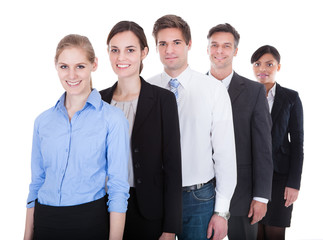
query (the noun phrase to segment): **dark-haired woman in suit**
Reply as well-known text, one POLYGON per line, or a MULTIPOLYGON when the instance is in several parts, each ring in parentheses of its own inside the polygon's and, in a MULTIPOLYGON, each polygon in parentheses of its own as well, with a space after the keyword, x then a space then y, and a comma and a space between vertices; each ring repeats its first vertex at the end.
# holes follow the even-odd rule
POLYGON ((175 233, 181 233, 182 189, 181 164, 180 139, 178 113, 175 96, 172 92, 147 83, 140 75, 143 66, 142 62, 148 53, 148 44, 143 30, 138 24, 128 21, 121 21, 114 26, 110 32, 107 39, 109 59, 113 70, 118 77, 118 81, 111 87, 100 92, 103 100, 123 110, 129 123, 131 150, 129 170, 130 197, 128 201, 128 208, 123 239, 160 240, 175 239, 175 233))
POLYGON ((297 92, 293 90, 282 87, 275 81, 275 75, 280 69, 280 55, 276 48, 266 45, 256 50, 252 56, 251 61, 256 79, 266 87, 268 101, 273 123, 272 130, 272 152, 274 167, 272 190, 272 199, 268 204, 268 208, 266 216, 259 222, 258 233, 258 240, 276 240, 285 239, 285 229, 290 226, 293 204, 297 199, 300 187, 303 161, 303 141, 304 137, 303 128, 303 110, 301 101, 297 92))

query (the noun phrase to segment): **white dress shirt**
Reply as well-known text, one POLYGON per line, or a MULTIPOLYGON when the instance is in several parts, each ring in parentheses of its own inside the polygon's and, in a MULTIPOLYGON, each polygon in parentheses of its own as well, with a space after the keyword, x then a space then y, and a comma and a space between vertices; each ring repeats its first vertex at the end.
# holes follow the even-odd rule
MULTIPOLYGON (((219 82, 212 81, 207 75, 194 71, 188 68, 176 78, 180 83, 178 90, 178 107, 181 138, 182 164, 182 178, 183 186, 189 186, 207 182, 214 177, 216 178, 216 188, 215 211, 222 212, 229 211, 229 206, 237 181, 235 145, 231 104, 229 96, 224 86, 219 82)), ((171 77, 164 72, 149 79, 148 81, 153 84, 170 90, 169 82, 171 77)))
MULTIPOLYGON (((228 90, 233 76, 233 70, 232 73, 222 80, 219 80, 212 75, 213 74, 210 74, 208 75, 212 78, 211 79, 219 81, 223 83, 227 90, 228 90)), ((268 203, 269 200, 265 198, 259 197, 254 196, 253 199, 254 200, 264 203, 268 203)), ((210 71, 208 72, 210 73, 210 71)), ((268 101, 269 103, 269 100, 268 101)))
POLYGON ((276 92, 276 82, 273 87, 269 90, 268 94, 267 99, 269 105, 269 109, 270 113, 271 113, 273 105, 276 92))

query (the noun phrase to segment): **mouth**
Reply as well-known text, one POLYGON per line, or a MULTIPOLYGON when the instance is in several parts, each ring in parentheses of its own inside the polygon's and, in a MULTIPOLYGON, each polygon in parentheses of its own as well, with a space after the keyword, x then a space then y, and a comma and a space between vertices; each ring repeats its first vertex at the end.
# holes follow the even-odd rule
POLYGON ((260 78, 265 78, 269 76, 268 74, 258 74, 257 76, 260 78))
POLYGON ((116 66, 121 69, 124 69, 129 67, 131 65, 127 64, 117 64, 116 66))
POLYGON ((80 85, 80 83, 83 81, 81 80, 79 81, 73 81, 75 82, 70 81, 66 81, 66 82, 70 87, 74 87, 80 85))
POLYGON ((227 57, 219 56, 215 56, 214 58, 219 61, 225 60, 226 58, 227 57))

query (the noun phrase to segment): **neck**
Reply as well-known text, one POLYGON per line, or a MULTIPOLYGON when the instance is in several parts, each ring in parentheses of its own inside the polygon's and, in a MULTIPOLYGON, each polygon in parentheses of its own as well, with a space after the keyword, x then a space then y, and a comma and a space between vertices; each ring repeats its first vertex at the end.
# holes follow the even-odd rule
POLYGON ((221 80, 222 80, 229 76, 232 72, 233 71, 232 66, 225 68, 216 68, 213 66, 211 66, 210 74, 216 78, 216 79, 221 80))
POLYGON ((117 101, 130 101, 135 99, 139 97, 141 86, 141 81, 139 75, 137 78, 127 79, 118 79, 118 82, 116 90, 115 90, 113 95, 113 99, 117 101))
POLYGON ((67 93, 66 92, 65 102, 65 106, 67 110, 70 121, 76 112, 82 110, 91 92, 91 90, 85 94, 79 95, 71 95, 67 93))
POLYGON ((174 78, 178 77, 181 73, 185 71, 188 66, 188 64, 185 64, 184 66, 178 69, 164 68, 164 70, 170 77, 174 78))
POLYGON ((274 87, 275 82, 271 83, 268 83, 264 84, 266 89, 266 95, 267 97, 270 90, 271 88, 272 90, 273 85, 274 87))

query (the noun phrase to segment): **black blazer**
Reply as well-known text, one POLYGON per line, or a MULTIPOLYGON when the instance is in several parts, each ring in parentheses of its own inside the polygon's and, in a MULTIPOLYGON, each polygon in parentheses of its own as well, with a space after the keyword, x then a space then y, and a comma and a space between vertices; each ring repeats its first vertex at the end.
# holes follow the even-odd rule
POLYGON ((261 84, 243 77, 234 72, 228 91, 231 100, 232 106, 236 148, 237 164, 237 184, 230 206, 230 211, 233 216, 247 216, 253 197, 261 197, 271 200, 272 177, 273 173, 271 128, 272 124, 268 104, 266 97, 265 87, 261 84))
MULTIPOLYGON (((182 226, 182 183, 181 164, 180 135, 177 104, 173 93, 165 89, 149 84, 141 78, 141 86, 131 138, 131 150, 133 161, 134 179, 139 208, 142 215, 148 219, 163 219, 163 232, 180 233, 182 226)), ((110 103, 118 83, 117 82, 110 88, 100 91, 103 100, 110 103)))
POLYGON ((299 190, 300 186, 304 154, 303 149, 304 134, 303 129, 303 110, 301 101, 297 92, 290 89, 284 88, 277 83, 276 88, 276 92, 273 106, 271 114, 273 123, 272 132, 272 150, 274 167, 274 171, 280 174, 288 175, 287 187, 290 187, 299 190))

